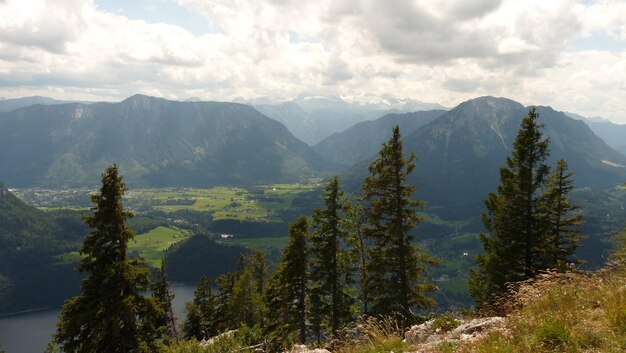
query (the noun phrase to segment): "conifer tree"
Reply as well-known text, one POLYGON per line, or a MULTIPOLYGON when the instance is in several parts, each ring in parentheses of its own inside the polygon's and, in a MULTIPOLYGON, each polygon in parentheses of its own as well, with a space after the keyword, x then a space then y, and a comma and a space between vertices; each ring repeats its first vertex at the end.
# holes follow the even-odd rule
POLYGON ((230 309, 231 298, 233 293, 234 287, 238 277, 238 272, 229 272, 219 276, 216 280, 218 292, 216 298, 217 306, 216 324, 219 331, 221 332, 237 328, 237 323, 232 316, 230 309))
POLYGON ((157 302, 161 310, 161 315, 156 320, 156 325, 162 330, 164 335, 175 338, 177 335, 176 323, 172 303, 174 298, 174 294, 169 285, 168 277, 166 271, 166 263, 164 257, 161 262, 161 265, 156 274, 156 279, 150 286, 153 292, 152 295, 157 302))
POLYGON ((193 300, 185 305, 186 315, 186 319, 183 325, 183 334, 185 338, 194 338, 199 340, 208 338, 219 334, 218 322, 217 303, 216 298, 212 291, 211 280, 207 277, 203 275, 197 283, 193 300))
POLYGON ((268 323, 267 332, 277 331, 280 337, 284 339, 293 333, 297 333, 297 341, 303 344, 306 340, 306 309, 307 287, 307 247, 306 242, 309 225, 306 217, 301 216, 292 223, 289 228, 289 243, 285 248, 278 266, 273 275, 266 293, 268 323))
POLYGON ((252 276, 256 284, 256 291, 259 296, 263 296, 265 292, 267 284, 269 280, 270 267, 270 263, 268 260, 266 252, 262 250, 254 248, 255 249, 251 249, 251 253, 247 257, 248 265, 252 274, 252 276))
POLYGON ((409 158, 405 160, 402 148, 403 144, 398 126, 396 126, 388 142, 383 144, 378 157, 369 167, 370 174, 366 179, 362 187, 364 194, 363 198, 367 201, 367 223, 365 231, 372 243, 368 252, 369 262, 367 270, 368 276, 368 294, 371 305, 370 313, 378 315, 395 312, 407 315, 413 306, 425 307, 434 304, 433 300, 425 293, 435 289, 434 285, 425 278, 426 265, 436 264, 436 260, 430 257, 413 242, 413 236, 409 233, 423 219, 415 212, 424 205, 422 201, 411 198, 416 187, 406 183, 406 179, 415 167, 415 155, 411 154, 409 158))
POLYGON ((574 188, 573 173, 568 171, 568 164, 562 159, 557 162, 552 174, 548 177, 548 187, 543 196, 545 204, 545 215, 547 223, 547 232, 545 240, 548 242, 543 246, 544 252, 545 263, 544 267, 548 268, 565 269, 568 263, 579 263, 580 261, 574 257, 576 251, 583 237, 580 233, 580 226, 582 222, 583 215, 575 212, 580 208, 572 204, 568 199, 568 195, 574 188))
POLYGON ((160 310, 154 298, 142 296, 149 286, 148 271, 138 259, 129 260, 127 253, 127 244, 135 235, 126 224, 126 220, 133 215, 123 209, 122 196, 127 189, 118 173, 117 167, 113 165, 108 167, 102 177, 102 186, 99 194, 91 197, 93 214, 84 218, 85 223, 94 230, 85 239, 80 253, 84 256, 78 268, 82 272, 87 273, 81 284, 81 294, 66 301, 60 314, 54 339, 64 352, 87 352, 91 353, 140 352, 154 351, 154 339, 157 334, 156 325, 150 320, 160 314, 160 310))
POLYGON ((313 219, 313 230, 310 237, 309 243, 310 265, 311 295, 316 298, 313 302, 315 315, 319 315, 325 325, 331 334, 335 336, 340 327, 351 321, 351 314, 352 299, 350 295, 351 283, 347 283, 346 279, 351 280, 350 274, 354 269, 348 258, 348 253, 346 249, 346 231, 343 227, 345 215, 345 197, 339 186, 338 178, 334 177, 326 186, 323 195, 323 200, 326 208, 314 210, 313 219))
POLYGON ((356 264, 356 269, 358 273, 358 286, 357 290, 361 304, 361 314, 368 314, 368 280, 367 267, 368 261, 367 248, 367 239, 365 235, 364 228, 366 220, 366 216, 363 208, 359 200, 352 202, 348 200, 346 204, 346 212, 347 216, 344 222, 344 226, 347 230, 348 234, 347 238, 347 242, 350 248, 348 256, 351 258, 351 262, 356 264))
POLYGON ((262 305, 263 307, 262 297, 258 292, 258 285, 254 278, 250 268, 244 267, 238 274, 233 287, 229 302, 231 322, 237 327, 244 325, 248 327, 252 327, 260 325, 262 316, 262 305))
POLYGON ((528 115, 522 121, 521 126, 513 146, 512 155, 506 159, 507 166, 500 169, 500 184, 495 193, 490 193, 485 202, 487 213, 483 214, 483 222, 488 233, 479 235, 485 251, 476 257, 478 271, 470 271, 469 291, 479 306, 489 302, 506 290, 506 284, 530 278, 543 268, 542 248, 546 243, 546 223, 542 218, 543 199, 540 191, 545 185, 545 181, 550 169, 544 162, 549 153, 549 140, 543 138, 541 131, 542 125, 538 123, 538 114, 534 108, 530 108, 528 115))

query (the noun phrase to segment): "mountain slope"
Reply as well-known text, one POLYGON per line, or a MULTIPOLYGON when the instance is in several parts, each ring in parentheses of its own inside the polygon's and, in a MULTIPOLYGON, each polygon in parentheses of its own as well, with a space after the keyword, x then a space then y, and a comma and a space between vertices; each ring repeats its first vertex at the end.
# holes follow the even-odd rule
POLYGON ((203 102, 177 102, 139 95, 135 95, 119 103, 69 104, 46 106, 38 105, 0 114, 0 177, 18 187, 35 185, 60 186, 95 185, 102 170, 110 163, 118 163, 126 181, 132 185, 169 186, 199 186, 254 183, 287 182, 309 177, 326 167, 324 161, 308 146, 290 134, 283 125, 264 116, 249 106, 231 103, 203 102))
POLYGON ((38 96, 29 96, 31 97, 26 97, 11 99, 6 99, 0 100, 0 112, 6 112, 25 107, 38 104, 45 105, 52 105, 56 104, 71 103, 67 101, 56 100, 51 98, 38 96))
POLYGON ((370 158, 376 154, 380 148, 381 144, 389 138, 390 131, 395 125, 399 125, 401 131, 405 134, 411 133, 417 129, 444 114, 445 110, 431 110, 418 112, 399 114, 392 113, 375 120, 362 122, 355 125, 344 131, 332 135, 313 146, 318 153, 330 161, 347 166, 352 165, 362 160, 370 158))
MULTIPOLYGON (((527 115, 528 109, 520 104, 503 98, 483 97, 463 103, 437 120, 406 137, 406 150, 416 153, 420 161, 412 180, 429 192, 430 202, 451 202, 457 199, 471 199, 482 198, 489 192, 495 190, 499 175, 499 167, 505 165, 505 160, 510 154, 512 144, 517 134, 522 118, 527 115)), ((609 147, 584 124, 548 107, 536 107, 540 116, 539 121, 545 125, 544 135, 550 138, 550 164, 561 158, 567 159, 571 169, 576 172, 575 180, 578 186, 606 186, 618 183, 626 173, 626 168, 611 165, 626 165, 626 158, 609 147)))
POLYGON ((607 144, 621 153, 626 155, 626 125, 615 124, 611 122, 607 121, 598 121, 586 119, 581 120, 589 126, 592 131, 598 136, 604 140, 607 144))
POLYGON ((79 235, 72 234, 71 230, 63 228, 48 214, 22 202, 0 184, 0 314, 36 308, 58 305, 75 292, 78 287, 80 276, 75 270, 75 264, 57 265, 54 256, 67 251, 79 235))
POLYGON ((311 145, 316 144, 335 133, 343 131, 357 123, 375 119, 389 113, 393 113, 423 110, 444 109, 444 107, 438 104, 411 101, 393 102, 396 104, 362 104, 350 103, 336 97, 308 97, 278 104, 260 103, 250 103, 257 109, 269 117, 282 123, 296 136, 303 141, 311 145))
MULTIPOLYGON (((431 209, 448 218, 476 217, 482 208, 482 201, 489 192, 495 191, 499 178, 499 167, 504 166, 522 119, 528 112, 528 108, 506 98, 482 97, 465 102, 410 134, 403 133, 405 152, 417 154, 416 167, 409 180, 417 186, 417 197, 424 199, 431 209)), ((548 163, 553 164, 558 158, 565 158, 570 165, 570 169, 576 173, 574 178, 577 186, 611 187, 626 180, 626 157, 610 148, 584 124, 548 107, 537 107, 540 122, 545 124, 544 134, 550 138, 551 155, 548 163)), ((367 174, 368 161, 356 164, 345 174, 349 184, 356 188, 367 174)))

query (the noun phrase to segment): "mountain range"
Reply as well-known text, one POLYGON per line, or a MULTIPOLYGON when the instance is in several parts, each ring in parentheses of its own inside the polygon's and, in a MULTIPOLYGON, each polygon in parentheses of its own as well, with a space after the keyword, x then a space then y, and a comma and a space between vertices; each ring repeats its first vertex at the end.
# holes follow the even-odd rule
POLYGON ((574 113, 565 113, 569 116, 575 119, 583 121, 594 133, 605 141, 609 146, 626 155, 626 124, 616 124, 601 118, 587 118, 574 113))
MULTIPOLYGON (((39 96, 31 96, 27 97, 18 98, 10 99, 0 99, 0 112, 7 112, 24 107, 26 107, 39 104, 44 105, 51 105, 69 103, 74 103, 74 101, 70 101, 58 100, 52 98, 39 96)), ((81 102, 84 103, 90 103, 88 102, 81 102)))
POLYGON ((164 186, 203 186, 298 181, 318 174, 329 167, 313 149, 293 136, 282 124, 266 117, 250 106, 233 103, 203 102, 179 102, 140 95, 135 95, 119 103, 35 105, 0 114, 0 179, 13 187, 34 186, 70 187, 82 185, 97 185, 100 173, 111 163, 118 163, 129 185, 164 186))
MULTIPOLYGON (((523 117, 527 115, 529 108, 506 98, 480 97, 463 103, 414 131, 402 131, 406 154, 415 153, 417 157, 415 169, 408 180, 417 186, 416 196, 425 200, 432 211, 445 218, 460 219, 477 216, 482 208, 482 201, 489 192, 495 191, 499 178, 499 168, 505 164, 523 117)), ((539 120, 544 126, 543 132, 550 140, 551 153, 548 163, 553 165, 556 160, 564 158, 574 173, 577 187, 611 188, 626 181, 626 157, 613 149, 591 131, 587 125, 551 108, 541 106, 536 108, 540 116, 539 120)), ((371 155, 368 159, 358 162, 345 172, 343 177, 349 189, 357 190, 367 174, 367 166, 377 156, 371 155)), ((336 142, 333 149, 339 151, 351 148, 354 138, 349 130, 332 137, 336 142)), ((333 158, 332 154, 318 148, 324 157, 333 158)), ((379 141, 371 141, 371 145, 381 146, 379 141)), ((392 133, 389 127, 387 137, 392 133)))
POLYGON ((388 140, 391 130, 394 126, 398 125, 404 134, 409 134, 439 117, 445 113, 445 110, 430 110, 403 114, 395 113, 386 114, 378 119, 371 121, 359 122, 343 132, 336 133, 324 139, 313 147, 317 152, 329 160, 335 163, 346 166, 350 166, 360 161, 370 158, 376 154, 380 148, 382 143, 388 140))
MULTIPOLYGON (((291 134, 284 125, 243 104, 193 101, 179 102, 140 95, 136 95, 117 103, 35 105, 0 114, 0 179, 15 187, 97 185, 102 170, 110 163, 118 163, 130 186, 202 186, 289 182, 341 172, 349 187, 356 189, 367 173, 367 166, 396 124, 400 125, 406 151, 417 154, 417 168, 410 178, 418 187, 418 194, 431 205, 478 204, 497 184, 499 168, 504 165, 522 118, 529 112, 527 107, 506 98, 482 97, 467 101, 450 110, 434 110, 400 114, 387 114, 375 120, 360 122, 341 132, 337 132, 311 147, 291 134)), ((584 123, 546 106, 538 109, 545 134, 551 141, 550 164, 561 158, 566 159, 575 173, 577 186, 611 187, 626 180, 626 157, 609 146, 584 123)), ((290 103, 294 111, 305 112, 304 105, 311 112, 345 106, 346 102, 308 99, 305 103, 290 103)))
POLYGON ((365 104, 349 103, 337 97, 302 97, 294 100, 280 103, 258 101, 244 102, 251 105, 265 115, 282 123, 297 137, 308 144, 314 145, 335 133, 343 131, 358 123, 376 119, 386 114, 430 110, 444 110, 445 108, 439 104, 414 101, 397 101, 365 104))

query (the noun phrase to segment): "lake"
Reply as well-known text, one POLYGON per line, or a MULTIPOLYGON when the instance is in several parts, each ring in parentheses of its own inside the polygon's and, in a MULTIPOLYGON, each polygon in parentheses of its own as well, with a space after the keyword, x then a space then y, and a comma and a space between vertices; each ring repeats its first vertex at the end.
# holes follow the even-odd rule
MULTIPOLYGON (((43 352, 56 329, 57 315, 61 309, 52 309, 2 317, 0 317, 0 348, 8 353, 34 353, 43 352)), ((192 300, 195 286, 185 285, 171 287, 175 294, 173 305, 179 325, 181 324, 185 316, 183 311, 185 302, 192 300)))

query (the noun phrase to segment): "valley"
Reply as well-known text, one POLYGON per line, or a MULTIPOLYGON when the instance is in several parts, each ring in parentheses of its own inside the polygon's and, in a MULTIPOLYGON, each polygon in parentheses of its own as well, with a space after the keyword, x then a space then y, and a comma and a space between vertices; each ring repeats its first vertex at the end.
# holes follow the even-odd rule
MULTIPOLYGON (((142 258, 153 274, 167 258, 167 272, 172 283, 193 284, 203 275, 214 278, 238 268, 238 259, 257 247, 264 250, 272 263, 280 261, 282 249, 289 244, 288 227, 301 214, 310 218, 323 205, 322 194, 330 176, 337 175, 341 186, 354 203, 362 194, 361 185, 382 143, 386 141, 393 126, 401 126, 407 154, 417 154, 416 169, 407 180, 418 188, 413 196, 425 201, 426 207, 415 212, 424 219, 410 233, 417 245, 441 262, 427 269, 424 275, 439 288, 432 295, 440 310, 466 308, 473 303, 468 291, 468 272, 475 267, 475 256, 484 250, 478 236, 485 230, 481 220, 486 195, 496 189, 498 169, 504 164, 521 118, 529 108, 505 98, 479 97, 451 109, 387 114, 377 119, 359 122, 345 130, 332 133, 311 147, 300 141, 281 125, 241 105, 172 102, 145 96, 134 96, 116 105, 106 104, 61 103, 53 106, 33 106, 0 115, 0 133, 11 139, 0 149, 0 165, 6 165, 0 178, 7 178, 0 204, 6 210, 0 224, 5 257, 0 278, 0 297, 5 298, 0 313, 55 307, 76 293, 82 276, 74 270, 81 259, 79 251, 83 237, 90 232, 80 219, 91 213, 91 195, 99 191, 93 186, 104 162, 120 158, 120 168, 129 187, 123 198, 125 208, 136 215, 127 222, 136 235, 128 245, 128 256, 142 258), (18 138, 31 124, 49 124, 50 129, 37 131, 33 149, 18 138), (125 131, 111 142, 97 135, 113 133, 106 124, 128 124, 125 131), (52 294, 44 298, 36 294, 41 285, 52 294), (103 124, 105 112, 114 112, 116 118, 103 124), (43 164, 21 163, 42 158, 43 164), (9 134, 7 128, 17 124, 16 133, 9 134), (140 130, 148 126, 154 129, 143 135, 140 130), (55 122, 40 120, 43 115, 55 122), (162 141, 168 147, 156 147, 162 141)), ((570 197, 584 215, 581 231, 586 236, 577 254, 583 269, 601 268, 613 246, 612 237, 626 225, 626 167, 626 157, 606 144, 586 125, 548 107, 539 107, 540 118, 552 143, 551 164, 558 158, 567 158, 575 172, 576 187, 570 197)))

